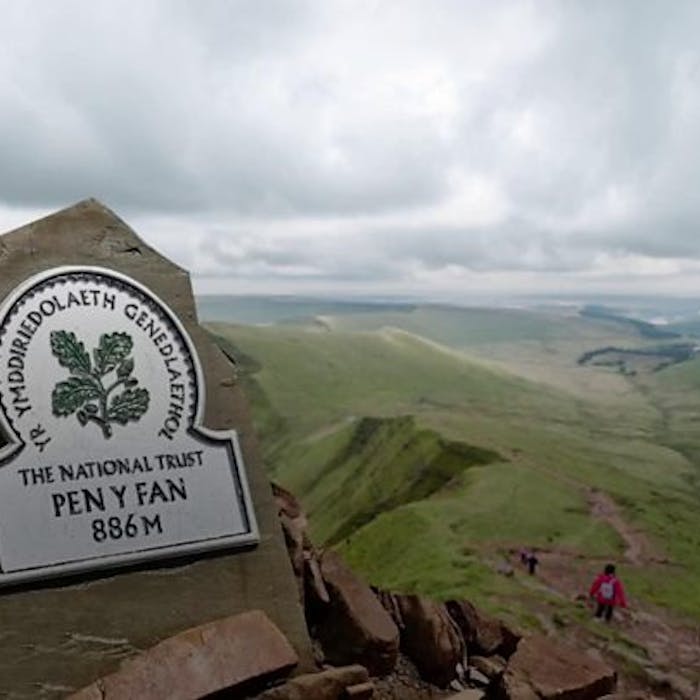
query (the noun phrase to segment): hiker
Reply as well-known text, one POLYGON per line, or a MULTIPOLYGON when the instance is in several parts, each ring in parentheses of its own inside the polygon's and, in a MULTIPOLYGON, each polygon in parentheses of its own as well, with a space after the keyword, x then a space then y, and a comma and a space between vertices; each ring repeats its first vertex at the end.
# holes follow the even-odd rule
POLYGON ((615 566, 612 564, 607 564, 603 572, 598 575, 591 586, 589 593, 590 597, 595 599, 597 603, 595 614, 596 619, 605 619, 608 623, 612 619, 614 606, 627 607, 624 590, 621 582, 615 575, 615 566))
POLYGON ((527 556, 526 563, 528 568, 528 572, 530 575, 534 575, 536 571, 536 568, 539 562, 534 550, 531 550, 527 556))

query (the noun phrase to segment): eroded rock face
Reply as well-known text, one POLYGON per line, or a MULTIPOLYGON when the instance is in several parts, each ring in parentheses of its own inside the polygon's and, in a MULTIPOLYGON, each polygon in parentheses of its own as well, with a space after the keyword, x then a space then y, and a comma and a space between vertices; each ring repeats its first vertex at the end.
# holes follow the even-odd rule
POLYGON ((307 534, 308 521, 295 497, 289 492, 277 484, 272 482, 272 490, 278 510, 278 514, 284 535, 285 542, 296 580, 300 603, 304 606, 305 590, 304 582, 305 572, 305 550, 311 549, 307 534))
POLYGON ((467 644, 468 651, 477 655, 486 656, 499 655, 507 659, 515 652, 521 637, 502 622, 479 611, 469 601, 461 601, 450 601, 446 603, 447 610, 452 618, 457 624, 467 644))
POLYGON ((517 650, 510 660, 501 681, 501 695, 509 700, 527 700, 538 698, 545 700, 593 700, 614 691, 616 683, 616 674, 614 670, 601 661, 591 657, 558 641, 539 635, 524 638, 520 643, 517 650))
POLYGON ((473 668, 490 680, 498 679, 503 673, 506 667, 506 661, 501 657, 496 655, 491 657, 471 656, 469 658, 470 669, 473 668))
POLYGON ((465 653, 464 643, 458 630, 443 605, 420 595, 394 596, 401 619, 401 647, 413 662, 423 678, 430 682, 443 687, 456 677, 457 665, 463 661, 465 653))
POLYGON ((339 664, 354 662, 364 664, 374 676, 387 674, 394 668, 399 650, 399 630, 367 584, 352 572, 335 552, 326 551, 321 560, 321 572, 330 600, 317 627, 317 633, 329 662, 339 664))
POLYGON ((123 700, 128 697, 142 700, 194 700, 225 689, 232 689, 257 679, 264 679, 290 671, 298 663, 298 657, 286 638, 262 611, 252 611, 190 629, 164 641, 123 664, 117 672, 103 678, 72 696, 69 700, 123 700))

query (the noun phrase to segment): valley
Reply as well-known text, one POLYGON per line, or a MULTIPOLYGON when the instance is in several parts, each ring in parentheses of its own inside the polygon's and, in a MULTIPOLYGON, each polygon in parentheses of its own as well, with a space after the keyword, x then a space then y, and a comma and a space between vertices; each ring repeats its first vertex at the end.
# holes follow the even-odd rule
POLYGON ((692 689, 697 682, 696 659, 689 650, 676 659, 671 651, 675 642, 690 648, 700 625, 700 436, 698 429, 700 360, 692 356, 656 371, 642 365, 634 373, 620 372, 618 367, 578 363, 579 357, 598 348, 622 347, 646 353, 663 341, 620 319, 528 310, 408 306, 399 308, 355 309, 257 326, 212 322, 207 325, 236 366, 251 401, 270 475, 299 496, 308 513, 314 542, 335 548, 374 585, 406 592, 419 592, 442 598, 467 597, 517 625, 556 633, 619 658, 632 679, 653 677, 659 687, 692 689), (609 560, 617 563, 632 603, 630 612, 610 627, 595 625, 583 599, 594 574, 609 560), (521 547, 536 547, 541 564, 537 577, 529 577, 515 560, 521 547))

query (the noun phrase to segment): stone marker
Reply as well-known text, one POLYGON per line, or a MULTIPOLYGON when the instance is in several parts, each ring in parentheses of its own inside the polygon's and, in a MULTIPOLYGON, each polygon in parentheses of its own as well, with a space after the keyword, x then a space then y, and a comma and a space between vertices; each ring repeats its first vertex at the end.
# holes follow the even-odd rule
POLYGON ((205 430, 201 425, 205 394, 202 370, 195 347, 175 315, 147 288, 125 276, 101 267, 63 266, 33 276, 13 292, 0 307, 0 426, 10 441, 0 453, 0 584, 231 546, 257 543, 259 538, 236 433, 205 430))
POLYGON ((292 642, 304 668, 311 660, 310 646, 268 483, 261 466, 246 403, 235 380, 235 370, 198 324, 188 274, 149 248, 120 219, 96 201, 89 200, 0 237, 0 407, 7 444, 0 454, 0 584, 11 587, 0 590, 0 698, 60 697, 114 670, 120 660, 187 628, 251 609, 262 609, 292 642))

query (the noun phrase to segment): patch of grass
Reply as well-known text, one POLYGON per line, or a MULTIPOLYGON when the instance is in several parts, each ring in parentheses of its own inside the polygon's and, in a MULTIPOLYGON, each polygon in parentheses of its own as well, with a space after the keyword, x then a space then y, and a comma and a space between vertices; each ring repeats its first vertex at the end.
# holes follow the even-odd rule
POLYGON ((339 544, 338 548, 352 566, 363 573, 370 582, 383 588, 408 593, 420 593, 443 599, 462 598, 469 597, 477 602, 487 599, 498 593, 516 592, 518 586, 509 579, 495 576, 490 566, 479 560, 478 556, 461 552, 456 539, 433 509, 426 508, 424 503, 406 505, 383 514, 339 544))

